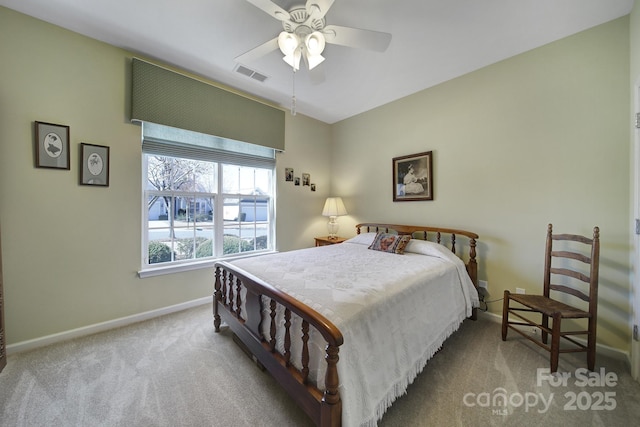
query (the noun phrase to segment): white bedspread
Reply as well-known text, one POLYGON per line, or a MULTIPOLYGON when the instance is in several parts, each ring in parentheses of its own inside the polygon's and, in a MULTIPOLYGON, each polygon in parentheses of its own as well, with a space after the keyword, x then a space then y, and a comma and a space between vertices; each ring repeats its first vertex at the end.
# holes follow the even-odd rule
MULTIPOLYGON (((391 254, 367 249, 373 236, 361 235, 342 244, 287 252, 233 261, 235 265, 270 283, 312 307, 333 322, 344 335, 344 343, 340 348, 338 369, 343 410, 342 421, 344 426, 374 426, 395 399, 405 393, 408 386, 445 341, 478 304, 477 293, 467 274, 463 262, 443 246, 428 242, 410 241, 404 255, 391 254)), ((324 387, 324 342, 319 334, 314 334, 310 341, 312 356, 310 363, 311 377, 320 387, 324 387)), ((295 361, 300 357, 294 352, 295 361)))

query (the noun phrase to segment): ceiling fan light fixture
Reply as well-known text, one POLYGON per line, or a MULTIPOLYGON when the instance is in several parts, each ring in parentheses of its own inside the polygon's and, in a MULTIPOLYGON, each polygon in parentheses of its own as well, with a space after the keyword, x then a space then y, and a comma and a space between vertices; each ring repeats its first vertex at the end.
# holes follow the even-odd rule
POLYGON ((307 58, 309 70, 311 70, 324 61, 325 59, 322 55, 318 54, 319 55, 307 55, 307 58))
POLYGON ((301 57, 301 51, 298 49, 293 52, 293 53, 289 55, 285 55, 283 58, 284 61, 292 67, 294 71, 298 71, 299 69, 301 57))
POLYGON ((289 55, 293 55, 294 51, 299 47, 300 42, 299 38, 295 34, 283 31, 278 35, 278 45, 281 51, 285 56, 289 55))
POLYGON ((315 31, 305 37, 305 46, 310 57, 311 56, 319 56, 323 51, 325 47, 325 39, 322 33, 315 31))
POLYGON ((301 58, 312 69, 324 61, 323 53, 326 43, 358 48, 362 48, 382 52, 386 50, 391 40, 391 34, 374 31, 334 25, 326 25, 325 16, 336 0, 298 0, 290 3, 306 3, 291 8, 288 12, 278 5, 275 0, 246 0, 266 13, 280 21, 283 29, 278 36, 235 58, 237 63, 246 63, 275 50, 280 50, 283 55, 283 60, 292 67, 294 73, 299 70, 301 58))

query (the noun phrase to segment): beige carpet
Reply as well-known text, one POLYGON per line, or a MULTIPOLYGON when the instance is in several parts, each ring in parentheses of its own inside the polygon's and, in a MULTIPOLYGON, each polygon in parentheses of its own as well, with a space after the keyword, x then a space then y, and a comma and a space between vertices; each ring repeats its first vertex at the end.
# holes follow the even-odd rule
MULTIPOLYGON (((213 330, 210 306, 202 306, 138 324, 8 357, 8 365, 0 375, 0 426, 308 426, 310 422, 266 372, 260 371, 233 342, 229 333, 216 334, 213 330)), ((592 377, 585 381, 576 370, 584 366, 584 355, 561 355, 560 370, 571 374, 564 385, 555 385, 545 376, 537 377, 537 368, 548 368, 547 355, 511 334, 507 342, 501 342, 499 325, 482 315, 478 321, 465 321, 410 387, 406 395, 397 400, 381 421, 379 426, 481 426, 500 425, 521 426, 534 425, 557 426, 619 426, 636 425, 640 419, 640 384, 632 380, 624 363, 599 355, 596 365, 604 378, 592 377)))

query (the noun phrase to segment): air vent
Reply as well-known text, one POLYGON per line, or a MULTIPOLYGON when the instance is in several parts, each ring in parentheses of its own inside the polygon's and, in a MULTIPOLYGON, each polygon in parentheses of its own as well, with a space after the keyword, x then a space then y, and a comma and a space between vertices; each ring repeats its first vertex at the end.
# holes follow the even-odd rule
POLYGON ((238 65, 236 68, 237 72, 260 82, 264 82, 268 77, 256 71, 246 67, 242 65, 238 65))

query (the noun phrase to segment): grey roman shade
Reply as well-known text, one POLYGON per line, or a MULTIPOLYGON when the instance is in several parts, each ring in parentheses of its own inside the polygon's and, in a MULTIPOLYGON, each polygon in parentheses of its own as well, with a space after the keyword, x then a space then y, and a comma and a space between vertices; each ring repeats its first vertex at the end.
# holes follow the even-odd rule
POLYGON ((190 131, 169 127, 148 122, 143 122, 142 127, 143 142, 141 150, 145 153, 154 155, 185 158, 230 164, 273 169, 276 163, 275 150, 271 148, 190 131))
POLYGON ((133 57, 132 66, 132 99, 131 120, 154 123, 263 146, 284 151, 284 133, 285 115, 284 111, 208 84, 139 59, 133 57))

